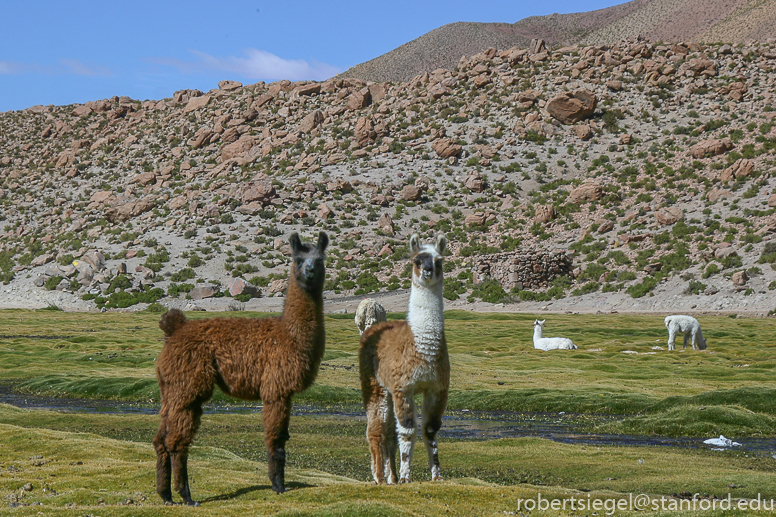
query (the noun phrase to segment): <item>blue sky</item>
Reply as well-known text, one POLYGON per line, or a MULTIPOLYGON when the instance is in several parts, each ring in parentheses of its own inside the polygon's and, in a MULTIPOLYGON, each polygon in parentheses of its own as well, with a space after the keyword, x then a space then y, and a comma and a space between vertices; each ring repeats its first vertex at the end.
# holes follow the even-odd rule
POLYGON ((528 16, 589 11, 623 3, 617 0, 546 0, 542 2, 433 0, 394 0, 383 2, 304 1, 284 0, 160 1, 0 0, 0 111, 19 110, 37 104, 63 105, 125 95, 141 100, 165 98, 182 89, 211 90, 222 79, 238 80, 244 84, 282 79, 299 80, 324 80, 359 63, 381 55, 444 24, 460 21, 513 23, 528 16))

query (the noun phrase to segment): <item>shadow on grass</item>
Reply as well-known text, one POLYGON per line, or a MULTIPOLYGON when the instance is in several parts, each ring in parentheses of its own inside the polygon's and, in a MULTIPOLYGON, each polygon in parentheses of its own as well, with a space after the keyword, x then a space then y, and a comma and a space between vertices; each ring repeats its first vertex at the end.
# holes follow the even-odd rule
MULTIPOLYGON (((226 501, 238 498, 251 493, 264 490, 272 490, 271 485, 256 485, 248 487, 242 488, 230 493, 211 497, 201 500, 200 503, 205 503, 221 501, 226 501)), ((306 488, 314 488, 314 485, 298 482, 291 482, 286 485, 286 491, 290 490, 306 488)))

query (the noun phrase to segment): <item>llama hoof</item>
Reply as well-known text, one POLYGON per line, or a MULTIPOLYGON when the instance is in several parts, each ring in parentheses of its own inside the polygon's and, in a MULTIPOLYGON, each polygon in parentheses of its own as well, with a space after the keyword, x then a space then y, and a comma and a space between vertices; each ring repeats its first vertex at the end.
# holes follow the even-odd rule
POLYGON ((399 480, 399 484, 406 484, 410 482, 409 478, 402 478, 399 480))
POLYGON ((191 506, 196 507, 200 506, 200 503, 192 500, 184 503, 188 506, 191 506))
POLYGON ((272 488, 275 493, 280 494, 284 493, 286 490, 284 486, 283 485, 279 485, 273 484, 272 488))
POLYGON ((436 476, 432 478, 432 481, 444 481, 444 479, 440 476, 436 476))

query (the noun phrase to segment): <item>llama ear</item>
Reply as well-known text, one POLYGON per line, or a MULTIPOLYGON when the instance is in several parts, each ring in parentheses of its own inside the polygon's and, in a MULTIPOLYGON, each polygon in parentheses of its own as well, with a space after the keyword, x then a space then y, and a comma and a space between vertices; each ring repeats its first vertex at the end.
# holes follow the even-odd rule
POLYGON ((300 251, 302 247, 302 244, 300 239, 298 233, 295 232, 290 235, 289 240, 292 250, 293 253, 296 253, 300 251))
POLYGON ((414 233, 410 238, 409 243, 410 247, 410 251, 413 253, 417 253, 420 249, 419 237, 417 233, 414 233))
POLYGON ((447 242, 446 238, 444 234, 439 234, 436 239, 436 247, 437 251, 440 255, 444 254, 447 242))
POLYGON ((546 318, 545 320, 542 320, 538 323, 543 326, 546 321, 546 318))
POLYGON ((326 249, 329 243, 329 239, 327 234, 325 232, 321 231, 319 235, 317 246, 317 250, 318 249, 320 253, 323 253, 326 249))

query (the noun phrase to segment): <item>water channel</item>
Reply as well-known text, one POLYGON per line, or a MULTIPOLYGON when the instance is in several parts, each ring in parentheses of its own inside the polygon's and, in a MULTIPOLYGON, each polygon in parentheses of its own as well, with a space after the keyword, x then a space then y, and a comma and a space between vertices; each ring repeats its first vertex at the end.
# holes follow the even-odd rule
MULTIPOLYGON (((599 421, 618 418, 610 415, 593 417, 555 413, 484 412, 463 410, 447 412, 440 436, 460 440, 488 440, 501 438, 538 437, 569 444, 585 444, 595 446, 658 446, 709 449, 715 448, 702 442, 707 438, 718 438, 714 436, 701 438, 669 437, 591 433, 587 431, 592 420, 599 421)), ((124 402, 109 400, 45 397, 14 392, 10 386, 0 385, 0 403, 26 409, 79 413, 140 414, 157 414, 159 405, 124 402)), ((319 407, 294 404, 294 414, 312 417, 358 420, 365 421, 365 415, 357 408, 333 411, 319 407)), ((741 444, 730 449, 760 455, 776 455, 776 438, 748 438, 728 437, 741 444)), ((205 412, 215 414, 246 414, 261 412, 261 404, 240 403, 235 405, 210 403, 205 408, 205 412)))

